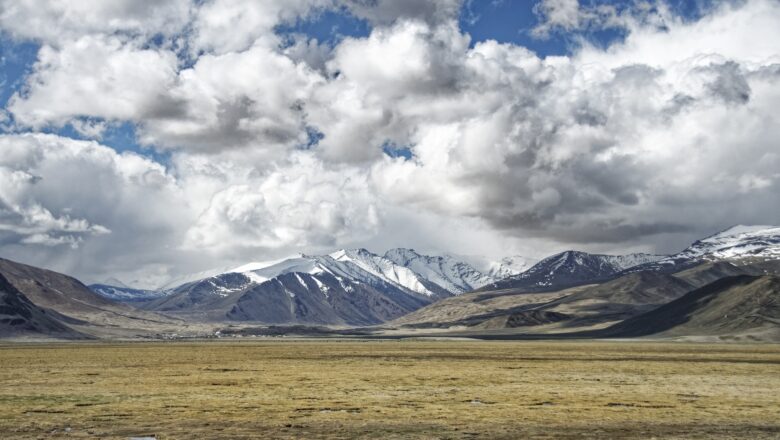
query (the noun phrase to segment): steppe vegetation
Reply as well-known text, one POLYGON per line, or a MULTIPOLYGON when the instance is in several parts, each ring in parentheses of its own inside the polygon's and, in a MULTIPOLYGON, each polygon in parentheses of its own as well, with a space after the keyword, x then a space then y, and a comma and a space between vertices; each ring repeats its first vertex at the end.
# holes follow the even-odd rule
POLYGON ((17 344, 0 344, 0 431, 5 438, 120 438, 154 436, 159 439, 198 438, 618 438, 780 438, 780 346, 768 344, 701 344, 646 342, 534 342, 303 340, 257 340, 250 341, 17 344))

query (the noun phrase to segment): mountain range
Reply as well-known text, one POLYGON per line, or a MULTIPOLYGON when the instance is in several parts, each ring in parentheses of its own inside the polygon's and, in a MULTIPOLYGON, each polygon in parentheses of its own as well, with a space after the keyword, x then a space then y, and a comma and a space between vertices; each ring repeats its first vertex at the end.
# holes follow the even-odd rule
MULTIPOLYGON (((364 249, 343 249, 324 255, 299 255, 271 262, 253 262, 232 268, 196 274, 157 290, 134 289, 117 281, 86 287, 72 277, 0 259, 0 335, 36 335, 69 338, 156 337, 166 334, 207 334, 217 328, 277 325, 343 327, 369 327, 374 331, 418 332, 433 328, 479 335, 499 334, 574 335, 595 331, 607 336, 640 335, 636 328, 651 328, 664 335, 678 335, 686 332, 650 326, 642 318, 699 291, 713 291, 715 284, 736 277, 772 277, 780 272, 780 228, 771 226, 737 226, 697 241, 678 253, 669 256, 645 254, 611 255, 592 254, 571 250, 536 261, 515 256, 498 261, 479 264, 477 260, 446 255, 426 255, 400 247, 379 255, 364 249)), ((744 322, 771 328, 774 322, 774 280, 754 285, 773 287, 759 303, 771 309, 760 320, 745 317, 744 322)), ((711 302, 689 300, 683 313, 690 317, 711 302)), ((702 327, 686 327, 690 333, 702 327)), ((749 333, 744 324, 738 331, 749 333)))
POLYGON ((149 297, 141 307, 145 309, 208 320, 253 321, 280 323, 342 325, 371 325, 391 320, 438 300, 473 290, 495 280, 467 263, 448 256, 427 256, 410 249, 393 249, 381 256, 362 249, 349 249, 318 256, 303 255, 267 263, 252 263, 209 277, 183 284, 155 299, 149 297))

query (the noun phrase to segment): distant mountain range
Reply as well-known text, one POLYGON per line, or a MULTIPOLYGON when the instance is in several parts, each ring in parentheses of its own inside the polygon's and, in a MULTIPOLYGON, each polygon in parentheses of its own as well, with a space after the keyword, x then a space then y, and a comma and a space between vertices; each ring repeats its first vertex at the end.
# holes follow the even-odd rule
MULTIPOLYGON (((170 290, 164 296, 156 298, 146 294, 142 308, 210 320, 258 321, 272 323, 293 323, 339 325, 372 325, 396 318, 437 300, 473 290, 495 280, 467 263, 449 256, 434 256, 422 255, 411 249, 393 249, 380 256, 363 249, 347 249, 320 256, 301 256, 268 263, 252 263, 212 276, 186 283, 170 290)), ((99 292, 106 292, 105 285, 94 288, 99 292)), ((121 296, 112 293, 114 299, 123 300, 121 296)))
MULTIPOLYGON (((0 335, 42 334, 57 337, 114 337, 162 334, 167 332, 195 334, 225 323, 235 324, 362 327, 380 324, 405 328, 464 328, 481 332, 517 329, 533 333, 565 333, 598 330, 633 320, 719 281, 737 276, 770 277, 780 273, 780 228, 768 226, 737 226, 697 241, 677 254, 667 256, 643 254, 601 255, 570 250, 537 261, 512 256, 498 262, 477 264, 474 259, 421 254, 411 249, 393 249, 379 256, 364 249, 342 249, 326 255, 301 255, 270 262, 255 262, 224 270, 216 270, 183 278, 180 284, 153 291, 136 289, 115 282, 87 287, 74 279, 60 274, 0 259, 0 335)), ((773 305, 774 294, 769 294, 761 304, 773 305)), ((762 325, 772 325, 772 312, 762 325)))
POLYGON ((683 251, 666 257, 651 264, 639 266, 638 270, 668 270, 669 267, 676 268, 694 263, 705 261, 731 261, 739 264, 756 263, 767 261, 775 261, 780 259, 780 227, 772 226, 752 226, 738 225, 703 239, 696 241, 683 251))
POLYGON ((636 266, 661 260, 664 256, 645 254, 631 254, 618 256, 593 254, 576 251, 567 251, 545 258, 524 272, 484 286, 481 290, 526 289, 524 290, 548 290, 607 280, 628 269, 636 266))
POLYGON ((759 264, 763 262, 780 260, 780 228, 772 226, 750 226, 738 225, 703 239, 697 241, 681 252, 671 255, 631 254, 618 256, 591 254, 575 251, 567 251, 545 258, 529 269, 523 272, 484 286, 479 290, 500 290, 504 289, 527 290, 552 290, 584 284, 610 280, 626 273, 645 271, 676 272, 703 262, 722 261, 730 261, 739 264, 759 264))
POLYGON ((487 286, 475 292, 438 302, 402 317, 389 325, 417 329, 451 329, 449 334, 501 338, 523 337, 590 338, 617 337, 683 337, 698 340, 780 340, 780 228, 737 226, 695 242, 680 253, 664 257, 643 255, 618 258, 570 251, 544 259, 526 272, 487 286))

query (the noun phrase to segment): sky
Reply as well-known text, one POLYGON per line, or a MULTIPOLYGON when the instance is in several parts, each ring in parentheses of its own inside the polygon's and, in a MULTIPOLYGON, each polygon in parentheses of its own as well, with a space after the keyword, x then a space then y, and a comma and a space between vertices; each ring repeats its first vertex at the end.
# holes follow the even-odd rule
POLYGON ((90 283, 114 278, 138 287, 155 287, 183 274, 303 253, 314 254, 361 246, 376 252, 403 246, 434 254, 543 257, 567 249, 611 253, 679 251, 691 242, 735 224, 778 224, 780 205, 780 0, 627 0, 611 2, 594 0, 183 0, 0 0, 0 256, 72 274, 90 283))

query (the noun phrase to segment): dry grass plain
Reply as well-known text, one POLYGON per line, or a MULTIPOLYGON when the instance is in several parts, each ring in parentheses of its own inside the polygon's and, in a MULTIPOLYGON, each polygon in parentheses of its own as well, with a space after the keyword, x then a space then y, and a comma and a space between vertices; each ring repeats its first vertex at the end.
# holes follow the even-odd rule
POLYGON ((239 342, 0 344, 0 438, 123 438, 154 435, 159 439, 248 438, 600 438, 651 438, 744 439, 780 438, 780 345, 695 344, 640 342, 537 342, 294 340, 243 341, 239 342))

